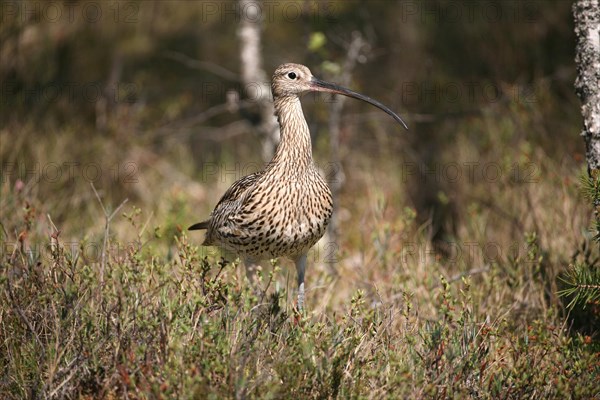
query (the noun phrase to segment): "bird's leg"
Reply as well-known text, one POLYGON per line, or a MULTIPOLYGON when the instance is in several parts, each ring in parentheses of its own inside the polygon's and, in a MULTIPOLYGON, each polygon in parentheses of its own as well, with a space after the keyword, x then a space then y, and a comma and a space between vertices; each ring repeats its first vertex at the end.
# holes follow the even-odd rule
POLYGON ((305 293, 304 282, 305 273, 307 257, 307 254, 303 254, 298 257, 295 261, 297 271, 298 285, 298 291, 297 306, 299 311, 302 311, 304 306, 305 293))
POLYGON ((248 280, 251 284, 254 284, 256 279, 256 274, 258 267, 258 263, 254 260, 249 258, 245 258, 244 260, 244 264, 246 273, 246 276, 248 280))

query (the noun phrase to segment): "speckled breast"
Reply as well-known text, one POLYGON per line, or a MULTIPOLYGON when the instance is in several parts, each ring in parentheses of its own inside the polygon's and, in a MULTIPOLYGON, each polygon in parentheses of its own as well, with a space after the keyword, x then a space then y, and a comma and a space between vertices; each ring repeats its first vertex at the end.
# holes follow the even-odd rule
POLYGON ((293 258, 308 251, 324 234, 333 210, 331 192, 324 180, 316 171, 298 177, 288 176, 284 179, 266 176, 248 195, 236 212, 231 214, 219 229, 218 240, 222 246, 236 253, 243 258, 257 260, 280 257, 288 257, 293 258))

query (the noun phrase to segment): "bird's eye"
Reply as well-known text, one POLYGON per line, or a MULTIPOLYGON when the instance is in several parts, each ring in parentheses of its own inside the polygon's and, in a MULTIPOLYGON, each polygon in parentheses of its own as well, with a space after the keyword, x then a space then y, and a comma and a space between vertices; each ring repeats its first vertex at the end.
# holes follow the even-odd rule
POLYGON ((289 72, 287 76, 289 76, 287 77, 293 80, 297 78, 297 76, 295 72, 289 72))

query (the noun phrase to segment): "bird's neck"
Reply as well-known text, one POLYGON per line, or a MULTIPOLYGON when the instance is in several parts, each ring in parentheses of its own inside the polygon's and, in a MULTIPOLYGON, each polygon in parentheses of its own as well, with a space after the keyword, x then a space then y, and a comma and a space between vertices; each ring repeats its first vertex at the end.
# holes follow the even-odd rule
POLYGON ((280 127, 281 137, 273 158, 270 164, 279 165, 285 165, 288 170, 293 170, 300 172, 312 166, 312 150, 310 132, 303 113, 300 100, 297 96, 288 96, 274 98, 275 115, 277 116, 280 127))

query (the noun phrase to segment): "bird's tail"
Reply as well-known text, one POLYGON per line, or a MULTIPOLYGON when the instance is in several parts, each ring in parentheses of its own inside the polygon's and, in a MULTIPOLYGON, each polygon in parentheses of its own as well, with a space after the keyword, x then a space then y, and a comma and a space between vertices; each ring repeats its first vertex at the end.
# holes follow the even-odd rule
POLYGON ((193 225, 188 228, 189 231, 196 230, 204 230, 208 228, 210 220, 206 220, 201 222, 200 222, 193 225))

